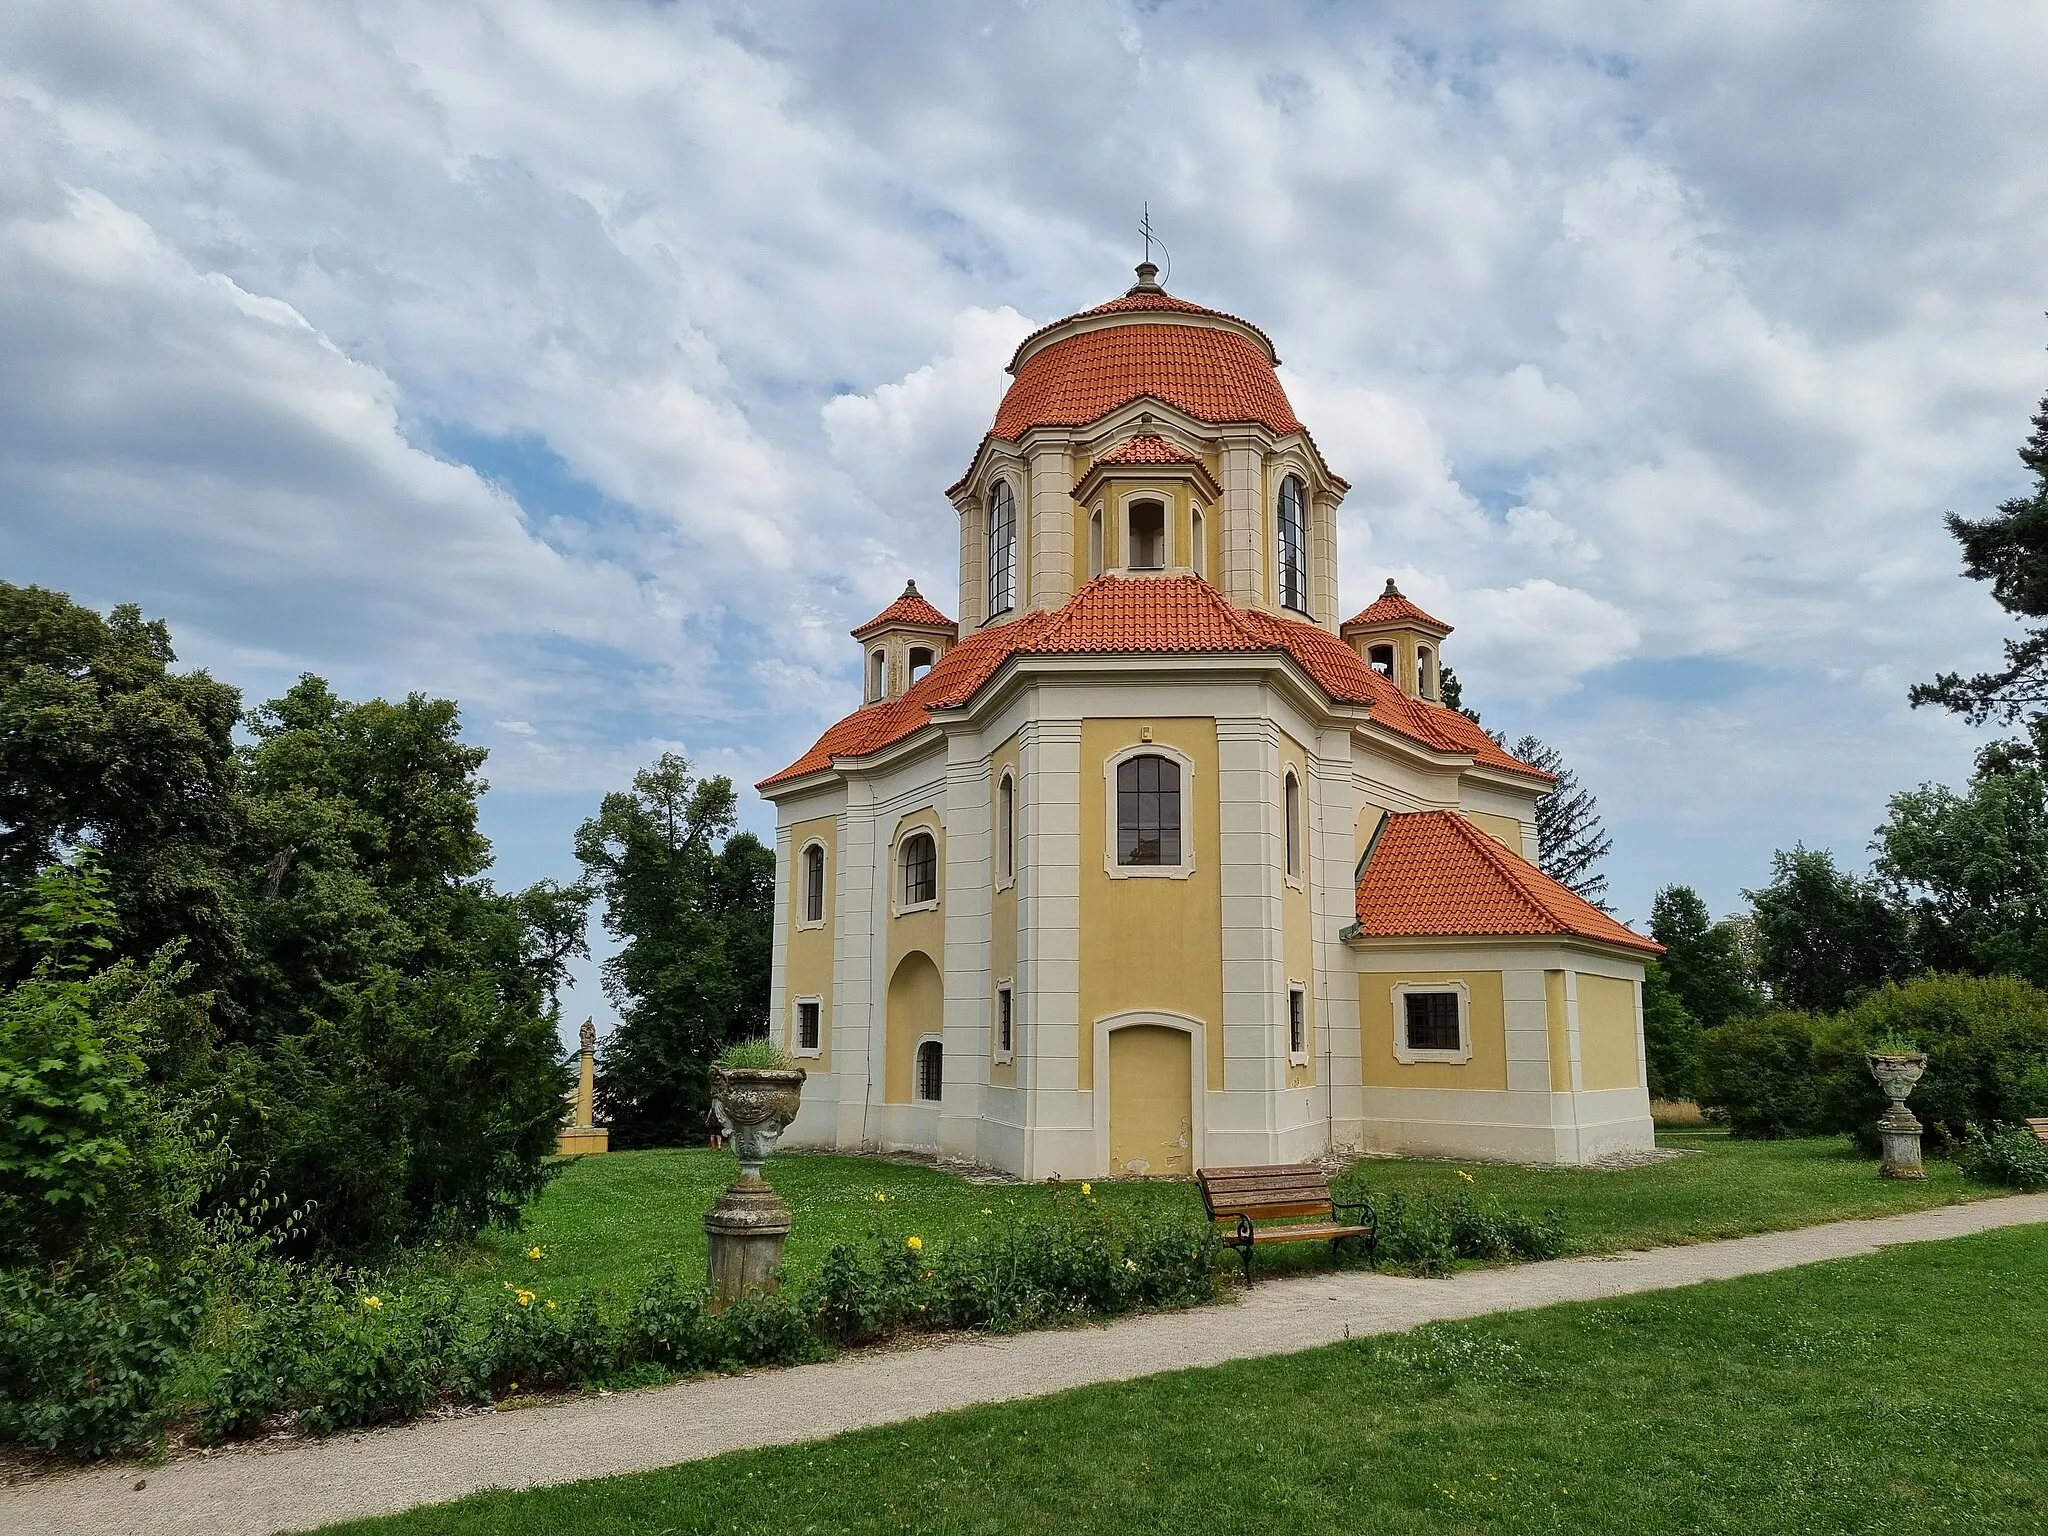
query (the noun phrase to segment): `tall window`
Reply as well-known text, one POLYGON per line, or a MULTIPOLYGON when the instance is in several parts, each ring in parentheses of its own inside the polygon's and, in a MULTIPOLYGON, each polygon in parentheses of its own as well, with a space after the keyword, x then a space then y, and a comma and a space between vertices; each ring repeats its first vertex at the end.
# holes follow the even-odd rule
POLYGON ((797 1047, 800 1052, 815 1053, 820 1050, 821 1034, 821 1004, 813 999, 797 1003, 797 1047))
POLYGON ((825 854, 822 846, 813 843, 803 851, 803 909, 805 922, 815 923, 823 921, 825 894, 825 854))
POLYGON ((918 1045, 916 1057, 916 1095, 922 1101, 939 1102, 942 1092, 942 1044, 935 1040, 927 1040, 918 1045))
POLYGON ((872 702, 882 699, 885 689, 886 667, 886 658, 884 650, 878 649, 870 653, 868 664, 867 698, 872 702))
POLYGON ((1091 578, 1104 573, 1104 558, 1103 510, 1098 506, 1092 514, 1089 527, 1089 569, 1091 578))
POLYGON ((1305 1013, 1305 989, 1298 987, 1290 987, 1288 995, 1289 1043, 1290 1056, 1298 1060, 1305 1059, 1307 1051, 1305 1013))
POLYGON ((1129 544, 1126 564, 1128 568, 1138 570, 1155 570, 1164 568, 1166 544, 1165 507, 1155 500, 1133 503, 1129 510, 1129 544))
POLYGON ((1299 779, 1290 768, 1285 777, 1284 796, 1285 871, 1288 876, 1299 877, 1301 873, 1301 800, 1299 779))
POLYGON ((1368 661, 1372 669, 1381 675, 1391 680, 1394 674, 1395 660, 1395 651, 1392 645, 1372 645, 1368 651, 1368 661))
POLYGON ((1432 650, 1426 647, 1420 647, 1417 653, 1417 688, 1422 697, 1434 700, 1437 696, 1435 659, 1432 650))
POLYGON ((1278 570, 1281 602, 1284 607, 1305 613, 1308 608, 1308 593, 1305 530, 1305 501, 1302 483, 1295 477, 1289 476, 1281 481, 1278 517, 1278 570))
POLYGON ((999 1056, 1010 1057, 1014 1052, 1013 989, 1010 983, 1002 983, 997 986, 996 999, 996 1046, 999 1056))
POLYGON ((1204 514, 1198 506, 1191 513, 1191 558, 1189 563, 1196 575, 1206 577, 1207 570, 1204 514))
POLYGON ((999 782, 997 814, 998 868, 999 878, 1007 880, 1015 876, 1015 787, 1013 778, 1006 772, 999 782))
POLYGON ((935 841, 929 833, 918 832, 904 840, 901 848, 903 904, 909 907, 937 900, 937 866, 935 841))
POLYGON ((935 654, 930 647, 913 647, 907 653, 907 684, 914 684, 934 666, 935 654))
POLYGON ((1412 1051, 1458 1051, 1461 1047, 1458 994, 1449 991, 1431 992, 1414 991, 1405 994, 1405 1035, 1407 1048, 1412 1051))
POLYGON ((988 507, 988 609, 990 616, 1011 610, 1016 600, 1016 516, 1013 496, 1007 481, 998 480, 991 491, 988 507))
POLYGON ((1171 866, 1181 864, 1181 824, 1180 765, 1165 757, 1148 754, 1131 757, 1117 765, 1117 804, 1118 864, 1128 866, 1171 866))

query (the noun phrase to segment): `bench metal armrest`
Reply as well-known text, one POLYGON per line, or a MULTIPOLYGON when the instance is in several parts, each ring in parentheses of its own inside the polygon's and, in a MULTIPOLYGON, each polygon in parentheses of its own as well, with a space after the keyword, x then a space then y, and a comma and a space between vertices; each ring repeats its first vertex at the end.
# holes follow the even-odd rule
POLYGON ((1377 1228, 1377 1212, 1368 1199, 1354 1202, 1332 1202, 1332 1211, 1340 1216, 1347 1212, 1363 1212, 1364 1219, 1354 1224, 1377 1228))
POLYGON ((1254 1242, 1254 1225, 1248 1215, 1240 1213, 1237 1218, 1237 1230, 1235 1238, 1231 1240, 1232 1245, 1248 1247, 1254 1242))

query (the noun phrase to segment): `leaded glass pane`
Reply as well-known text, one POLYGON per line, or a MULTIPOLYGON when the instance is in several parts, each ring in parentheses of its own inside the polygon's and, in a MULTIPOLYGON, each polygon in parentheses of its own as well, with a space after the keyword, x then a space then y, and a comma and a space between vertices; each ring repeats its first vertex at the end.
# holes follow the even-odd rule
POLYGON ((1118 864, 1126 866, 1177 866, 1182 862, 1181 841, 1182 827, 1178 763, 1149 753, 1124 760, 1117 768, 1118 864))

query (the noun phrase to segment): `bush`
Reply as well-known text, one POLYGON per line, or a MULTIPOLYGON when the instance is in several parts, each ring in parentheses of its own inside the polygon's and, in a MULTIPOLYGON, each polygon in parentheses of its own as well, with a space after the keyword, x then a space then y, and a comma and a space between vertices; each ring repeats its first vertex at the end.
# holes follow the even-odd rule
POLYGON ((1458 1259, 1492 1262, 1554 1258, 1563 1248, 1563 1231, 1554 1212, 1538 1219, 1507 1211, 1497 1200, 1477 1198, 1467 1190, 1448 1197, 1399 1193, 1370 1195, 1378 1222, 1377 1258, 1382 1265, 1426 1275, 1445 1274, 1458 1259))
POLYGON ((2048 1189, 2048 1150, 2029 1127, 2020 1125, 1994 1127, 1990 1133, 1971 1126, 1961 1157, 1961 1171, 1972 1180, 2027 1190, 2048 1189))
POLYGON ((1735 1136, 1770 1139, 1818 1134, 1828 1128, 1824 1108, 1835 1049, 1829 1038, 1828 1021, 1806 1013, 1782 1010, 1733 1020, 1701 1035, 1700 1100, 1703 1107, 1725 1114, 1735 1136))
POLYGON ((170 1396, 205 1308, 205 1286, 189 1271, 167 1276, 155 1262, 142 1257, 96 1273, 0 1271, 0 1441, 26 1442, 52 1452, 91 1457, 144 1448, 156 1441, 179 1405, 170 1396))

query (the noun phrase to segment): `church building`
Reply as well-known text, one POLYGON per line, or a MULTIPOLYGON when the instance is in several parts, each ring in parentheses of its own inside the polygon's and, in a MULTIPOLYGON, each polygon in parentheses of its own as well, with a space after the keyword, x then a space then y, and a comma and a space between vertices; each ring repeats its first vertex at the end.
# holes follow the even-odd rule
POLYGON ((959 512, 957 621, 911 586, 856 631, 865 699, 797 761, 758 786, 779 813, 771 1028, 810 1073, 786 1146, 925 1150, 1026 1176, 1187 1175, 1198 1167, 1297 1161, 1344 1149, 1574 1164, 1652 1144, 1641 1019, 1643 965, 1659 948, 1539 872, 1534 807, 1552 783, 1440 700, 1442 654, 1453 628, 1387 586, 1363 611, 1340 618, 1336 518, 1347 489, 1287 400, 1272 340, 1251 322, 1168 295, 1149 261, 1125 295, 1047 326, 1020 343, 993 424, 949 497, 959 512))

